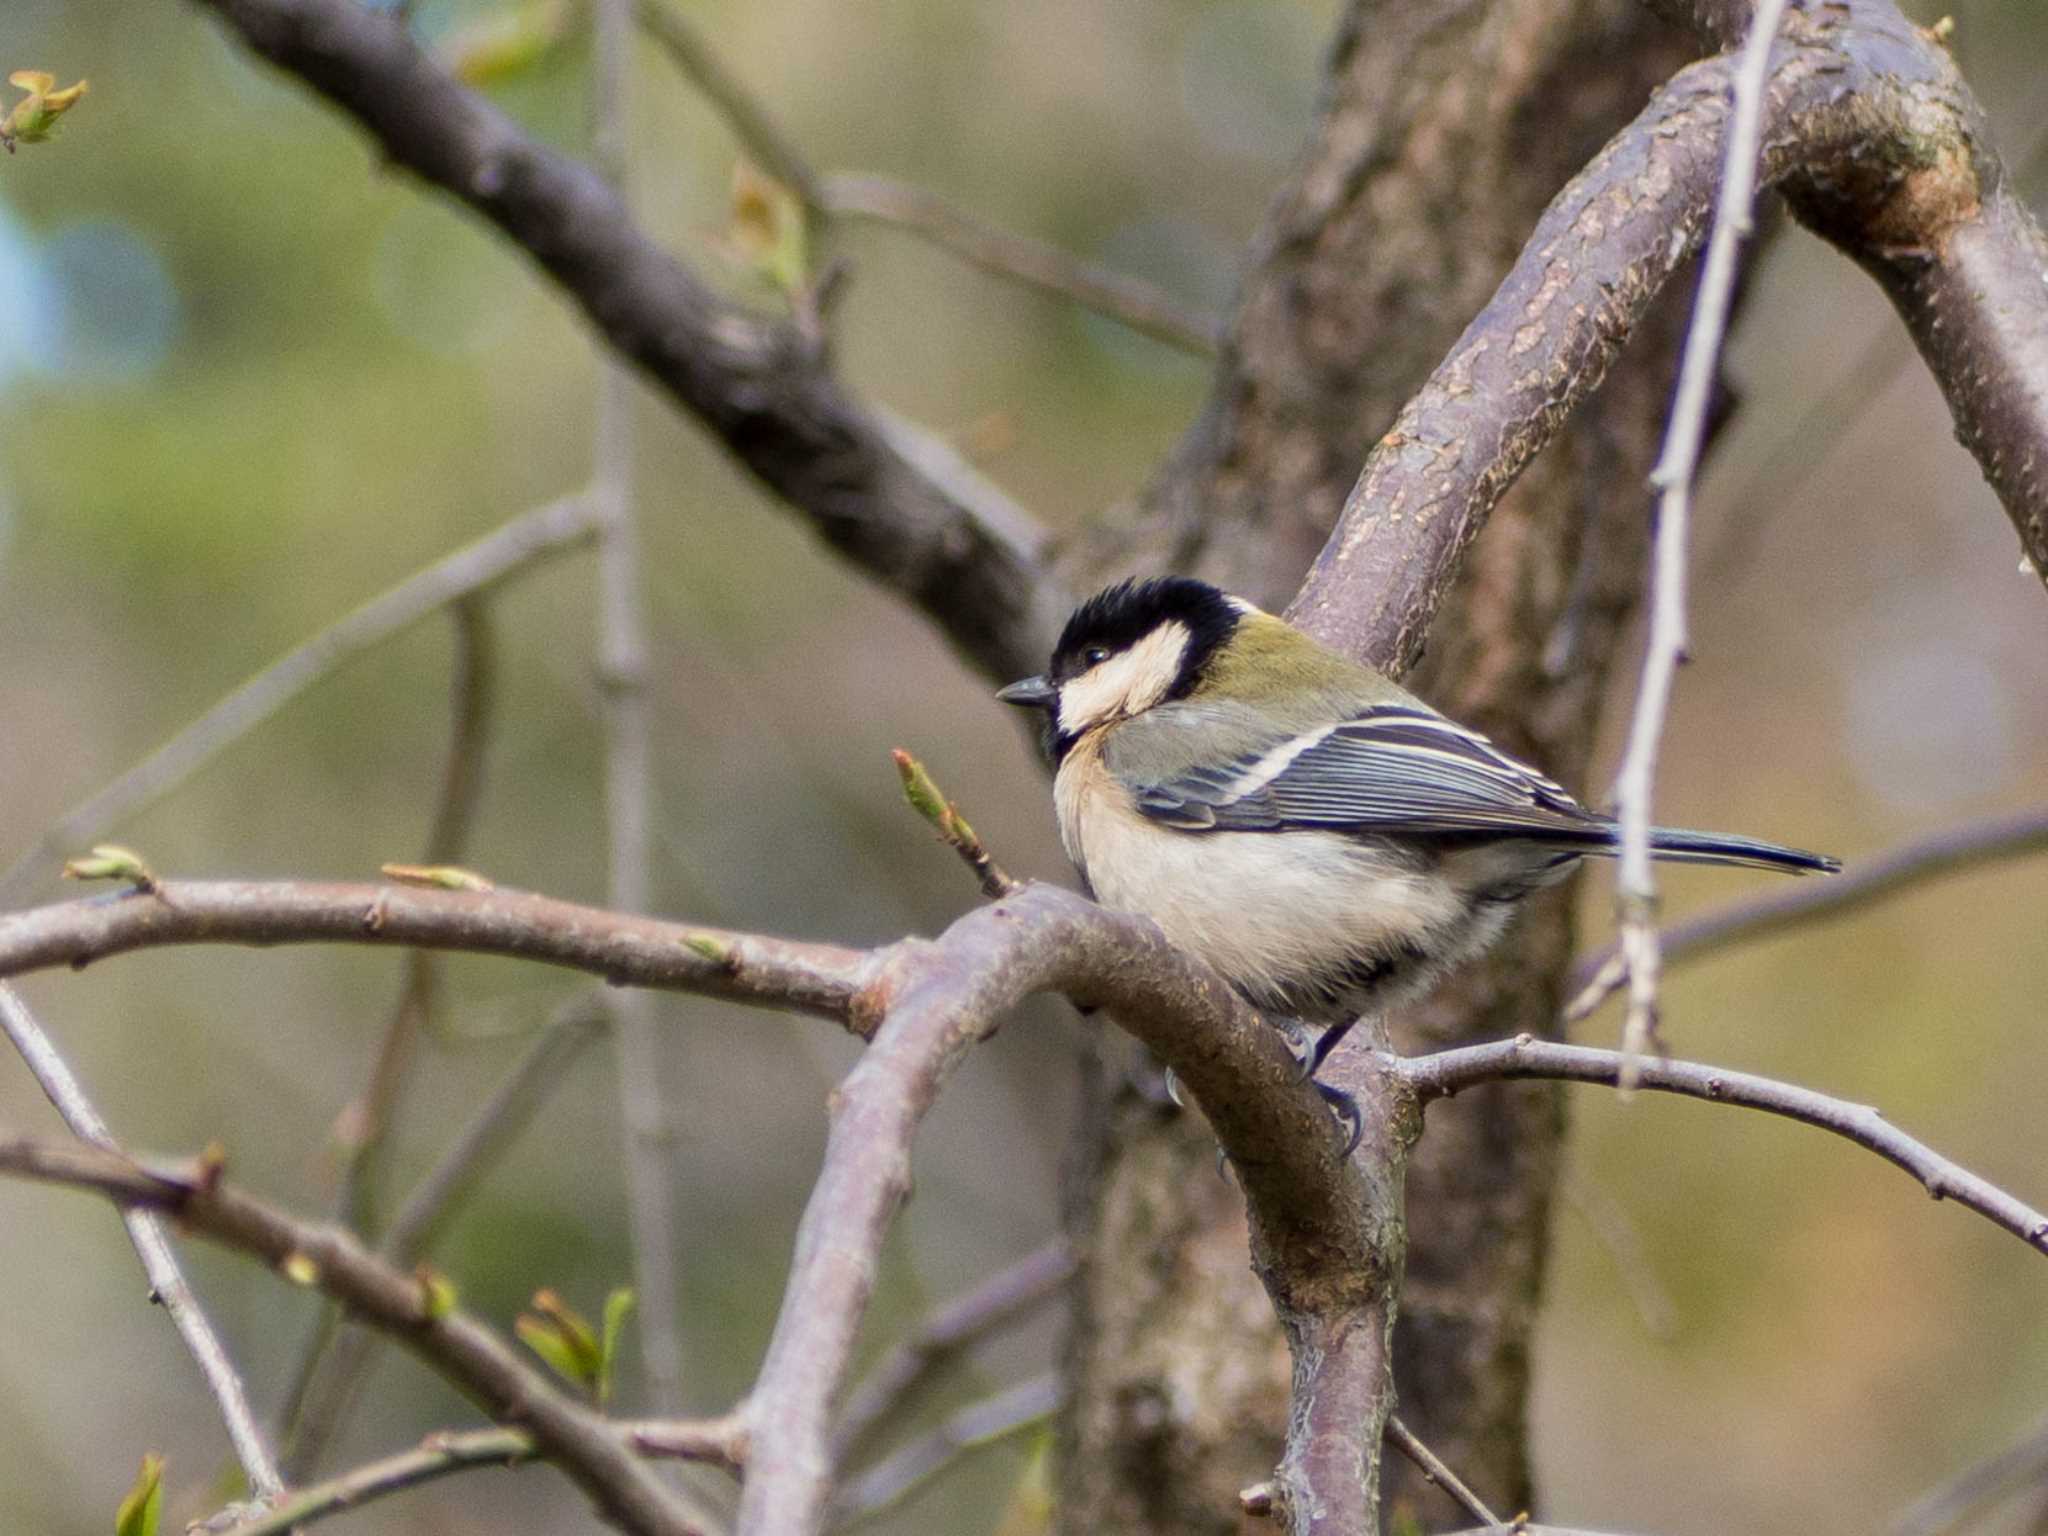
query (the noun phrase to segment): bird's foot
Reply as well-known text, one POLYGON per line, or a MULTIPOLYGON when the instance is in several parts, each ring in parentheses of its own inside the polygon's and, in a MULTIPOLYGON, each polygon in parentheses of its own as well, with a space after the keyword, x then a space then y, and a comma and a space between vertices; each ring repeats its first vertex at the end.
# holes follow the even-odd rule
POLYGON ((1363 1114, 1356 1100, 1352 1095, 1333 1085, 1312 1079, 1314 1086, 1347 1134, 1342 1157, 1347 1160, 1359 1144, 1363 1131, 1363 1114))

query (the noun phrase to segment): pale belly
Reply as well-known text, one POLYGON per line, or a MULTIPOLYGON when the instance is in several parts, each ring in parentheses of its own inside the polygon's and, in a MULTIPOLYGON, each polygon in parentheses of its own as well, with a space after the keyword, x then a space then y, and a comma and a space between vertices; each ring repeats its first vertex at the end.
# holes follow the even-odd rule
POLYGON ((1141 816, 1092 762, 1069 759, 1055 784, 1066 848, 1103 905, 1152 917, 1172 942, 1209 962, 1259 1007, 1333 1023, 1387 1007, 1425 988, 1444 968, 1489 944, 1507 918, 1505 903, 1478 901, 1433 858, 1400 854, 1381 841, 1327 832, 1188 832, 1161 826, 1141 816))

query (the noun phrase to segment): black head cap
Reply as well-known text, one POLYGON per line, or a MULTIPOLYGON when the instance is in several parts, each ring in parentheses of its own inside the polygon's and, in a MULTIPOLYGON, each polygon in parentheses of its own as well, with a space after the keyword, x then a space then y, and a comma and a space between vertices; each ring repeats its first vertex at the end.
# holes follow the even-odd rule
POLYGON ((1098 652, 1116 653, 1125 650, 1167 623, 1178 622, 1190 636, 1176 681, 1165 697, 1182 698, 1197 684, 1211 655, 1228 640, 1240 619, 1240 608, 1227 594, 1206 582, 1184 577, 1164 577, 1146 580, 1128 579, 1107 588, 1082 603, 1069 617, 1054 651, 1048 674, 1055 686, 1081 674, 1102 659, 1098 652))

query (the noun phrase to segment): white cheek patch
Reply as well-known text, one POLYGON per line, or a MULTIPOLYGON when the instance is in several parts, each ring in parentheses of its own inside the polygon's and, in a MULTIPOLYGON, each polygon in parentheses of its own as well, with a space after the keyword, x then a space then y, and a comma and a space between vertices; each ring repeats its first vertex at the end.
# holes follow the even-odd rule
POLYGON ((1176 680, 1191 637, 1186 626, 1176 621, 1159 626, 1131 648, 1112 657, 1061 687, 1057 724, 1063 735, 1077 735, 1114 717, 1136 715, 1162 701, 1176 680))

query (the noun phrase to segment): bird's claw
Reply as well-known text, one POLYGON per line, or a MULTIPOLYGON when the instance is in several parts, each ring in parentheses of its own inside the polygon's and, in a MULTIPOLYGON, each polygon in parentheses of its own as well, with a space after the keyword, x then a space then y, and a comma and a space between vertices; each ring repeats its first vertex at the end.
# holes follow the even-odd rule
POLYGON ((1363 1116, 1357 1101, 1352 1095, 1333 1085, 1312 1079, 1318 1093, 1330 1107, 1334 1116, 1347 1133, 1342 1157, 1347 1160, 1360 1143, 1363 1131, 1363 1116))

